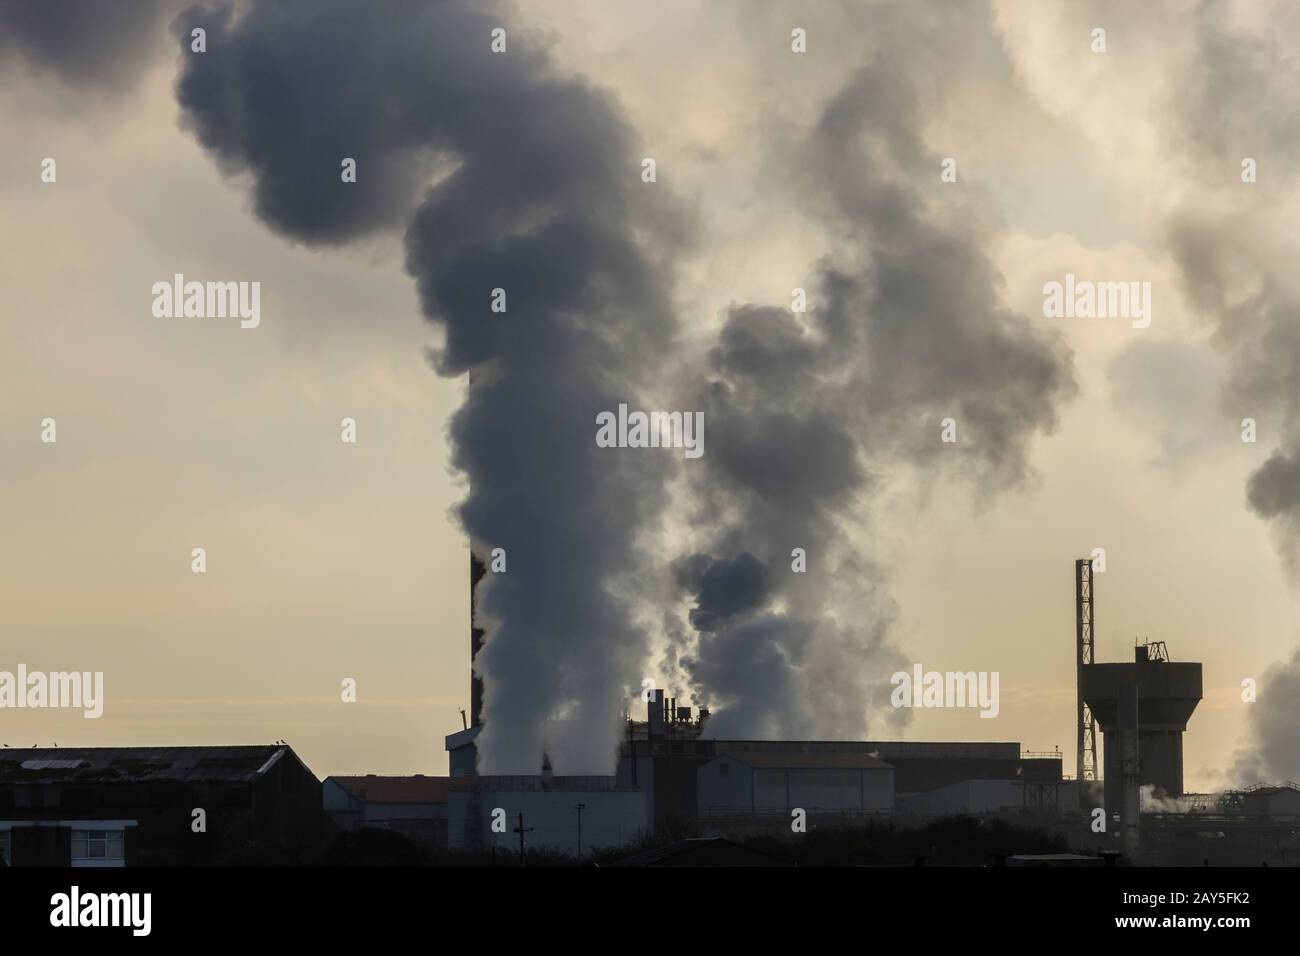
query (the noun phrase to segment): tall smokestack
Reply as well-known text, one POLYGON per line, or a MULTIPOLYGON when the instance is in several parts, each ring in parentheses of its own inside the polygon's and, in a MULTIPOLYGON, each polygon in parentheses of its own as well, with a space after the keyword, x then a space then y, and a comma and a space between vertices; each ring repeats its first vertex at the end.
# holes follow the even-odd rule
POLYGON ((486 565, 471 548, 470 553, 470 602, 471 648, 470 671, 471 680, 470 703, 470 727, 480 727, 483 699, 483 681, 475 669, 476 658, 483 644, 484 629, 476 626, 476 587, 486 572, 486 565))

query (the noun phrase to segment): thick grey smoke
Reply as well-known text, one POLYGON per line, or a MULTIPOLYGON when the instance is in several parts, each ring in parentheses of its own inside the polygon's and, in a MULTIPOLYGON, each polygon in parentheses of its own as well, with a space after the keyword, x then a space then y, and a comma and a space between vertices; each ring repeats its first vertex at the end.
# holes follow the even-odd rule
POLYGON ((696 607, 690 612, 690 623, 699 631, 714 631, 725 625, 728 619, 759 606, 766 592, 765 578, 768 570, 757 558, 746 552, 730 560, 713 560, 704 555, 694 555, 682 562, 678 583, 696 596, 696 607))
POLYGON ((177 0, 132 0, 128 4, 83 0, 0 0, 0 59, 15 54, 31 66, 58 77, 62 81, 94 93, 132 81, 165 34, 162 28, 162 12, 177 0))
MULTIPOLYGON (((1246 32, 1228 22, 1224 5, 1207 2, 1195 16, 1195 46, 1186 82, 1178 84, 1173 115, 1184 144, 1188 173, 1196 188, 1168 219, 1169 242, 1188 301, 1213 326, 1216 344, 1228 362, 1222 402, 1234 419, 1255 418, 1260 442, 1274 442, 1270 456, 1248 479, 1245 497, 1250 509, 1269 522, 1280 554, 1293 573, 1300 575, 1300 388, 1300 288, 1293 269, 1297 248, 1285 210, 1295 209, 1294 156, 1300 144, 1300 125, 1287 107, 1299 78, 1293 28, 1246 32), (1246 185, 1238 177, 1239 163, 1248 155, 1258 161, 1259 183, 1246 185)), ((1250 714, 1250 740, 1235 764, 1240 784, 1300 777, 1300 737, 1296 722, 1300 661, 1300 653, 1268 670, 1250 714)), ((1280 14, 1294 20, 1294 10, 1280 14)))
POLYGON ((1238 751, 1233 774, 1240 784, 1248 786, 1256 783, 1294 781, 1300 776, 1300 764, 1296 761, 1300 750, 1300 649, 1288 660, 1273 665, 1265 673, 1259 684, 1256 702, 1250 705, 1249 720, 1251 747, 1238 751))
POLYGON ((616 753, 619 708, 646 652, 647 636, 633 615, 642 560, 639 538, 656 527, 669 463, 665 456, 596 448, 596 415, 636 399, 658 371, 675 334, 666 254, 682 237, 663 187, 643 183, 635 138, 611 97, 580 80, 559 77, 506 13, 472 2, 254 2, 239 18, 229 5, 193 8, 174 21, 180 39, 196 24, 209 29, 208 54, 187 58, 176 90, 186 121, 227 172, 250 174, 256 212, 272 229, 306 244, 339 244, 382 229, 405 228, 408 270, 416 281, 425 313, 446 335, 432 359, 440 375, 472 375, 469 397, 450 424, 455 465, 469 480, 459 517, 473 541, 506 551, 506 574, 489 574, 479 593, 479 613, 489 632, 478 665, 486 684, 480 771, 536 773, 544 747, 557 773, 608 773, 616 753), (507 53, 491 52, 491 30, 507 28, 507 53), (357 183, 341 183, 341 160, 357 159, 357 183), (494 288, 506 291, 506 313, 490 310, 494 288))
POLYGON ((874 476, 909 468, 950 473, 989 495, 1016 486, 1026 477, 1029 441, 1055 427, 1057 406, 1074 393, 1070 358, 1059 341, 1001 303, 998 272, 987 255, 993 232, 976 216, 953 216, 953 208, 941 208, 918 187, 918 169, 937 180, 941 159, 926 148, 921 131, 926 107, 912 78, 920 67, 890 52, 906 45, 885 41, 874 58, 826 106, 809 137, 793 151, 803 184, 800 195, 817 210, 840 247, 812 277, 806 316, 784 307, 740 306, 731 310, 709 359, 708 381, 699 398, 711 430, 699 517, 712 535, 700 552, 683 561, 679 582, 695 602, 689 617, 697 632, 694 649, 680 657, 698 699, 714 708, 713 731, 717 736, 844 736, 864 733, 869 713, 887 700, 890 674, 904 661, 889 641, 894 612, 883 569, 855 543, 870 535, 870 522, 851 533, 854 522, 869 514, 874 476), (954 418, 960 438, 956 445, 940 442, 941 421, 954 418), (794 547, 807 552, 807 573, 792 569, 794 547))
POLYGON ((1294 550, 1300 538, 1300 449, 1293 448, 1288 451, 1277 451, 1249 479, 1247 495, 1251 507, 1260 515, 1272 520, 1289 554, 1294 558, 1294 550))

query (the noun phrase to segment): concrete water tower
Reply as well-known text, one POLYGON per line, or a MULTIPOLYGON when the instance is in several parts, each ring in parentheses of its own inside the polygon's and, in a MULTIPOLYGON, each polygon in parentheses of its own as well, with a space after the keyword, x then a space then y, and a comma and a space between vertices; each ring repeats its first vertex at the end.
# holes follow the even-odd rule
POLYGON ((1107 805, 1112 803, 1112 780, 1123 770, 1117 762, 1120 748, 1112 747, 1112 735, 1130 730, 1136 732, 1138 751, 1138 785, 1152 784, 1167 796, 1181 796, 1183 792, 1183 737, 1188 721, 1202 697, 1202 664, 1194 662, 1170 662, 1162 641, 1135 647, 1133 663, 1095 663, 1084 669, 1084 696, 1103 733, 1104 747, 1103 775, 1107 805), (1135 726, 1129 726, 1127 710, 1123 705, 1134 688, 1136 692, 1135 726))
MULTIPOLYGON (((1141 786, 1152 785, 1168 798, 1183 795, 1183 737, 1187 723, 1202 697, 1202 663, 1170 661, 1163 641, 1136 646, 1132 663, 1079 663, 1079 694, 1090 718, 1101 728, 1104 745, 1103 771, 1105 808, 1112 825, 1118 816, 1122 835, 1131 850, 1136 848, 1141 786)), ((1094 592, 1091 571, 1084 571, 1077 563, 1076 579, 1081 571, 1088 578, 1089 630, 1094 592)))

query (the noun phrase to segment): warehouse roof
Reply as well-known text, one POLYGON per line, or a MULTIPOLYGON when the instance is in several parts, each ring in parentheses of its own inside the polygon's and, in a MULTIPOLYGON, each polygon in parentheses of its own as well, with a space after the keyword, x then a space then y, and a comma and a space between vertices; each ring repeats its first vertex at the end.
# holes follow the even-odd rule
POLYGON ((868 753, 838 752, 751 752, 739 753, 724 750, 719 756, 725 756, 751 767, 766 769, 890 769, 891 765, 868 753))
POLYGON ((0 783, 46 784, 83 782, 128 783, 161 781, 220 782, 248 782, 263 774, 286 753, 299 760, 288 745, 256 745, 248 746, 41 748, 0 750, 0 783))

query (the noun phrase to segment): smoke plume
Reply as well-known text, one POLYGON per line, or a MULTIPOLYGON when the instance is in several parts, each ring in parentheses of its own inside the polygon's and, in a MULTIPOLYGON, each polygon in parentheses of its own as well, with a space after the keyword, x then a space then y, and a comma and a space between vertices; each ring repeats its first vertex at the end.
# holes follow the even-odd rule
POLYGON ((545 748, 557 773, 609 773, 616 752, 619 707, 647 652, 647 635, 634 616, 644 559, 640 537, 653 531, 662 504, 668 459, 596 448, 596 414, 636 400, 657 375, 674 337, 668 254, 683 236, 664 187, 643 183, 635 137, 612 97, 581 80, 556 76, 543 50, 512 25, 508 11, 470 2, 305 2, 253 2, 239 17, 230 4, 193 8, 174 22, 178 39, 198 24, 208 29, 208 54, 186 58, 176 92, 187 124, 226 173, 250 175, 255 212, 274 231, 311 245, 339 245, 382 230, 405 229, 406 269, 416 281, 425 315, 443 332, 443 345, 430 356, 439 375, 472 377, 468 398, 449 424, 455 467, 469 479, 459 518, 472 541, 506 551, 506 573, 489 574, 478 594, 479 614, 489 633, 477 665, 485 679, 484 730, 479 740, 480 772, 536 773, 545 748), (357 162, 357 183, 341 183, 340 164, 347 157, 357 162), (491 52, 495 27, 507 29, 507 52, 491 52), (505 292, 505 313, 490 309, 496 288, 505 292))
MULTIPOLYGON (((925 28, 897 13, 896 33, 826 106, 807 139, 794 150, 803 196, 815 209, 840 247, 812 276, 806 316, 783 307, 744 305, 729 310, 698 397, 710 427, 710 451, 699 487, 702 547, 678 564, 678 584, 693 602, 694 647, 676 650, 698 699, 715 709, 711 727, 717 736, 839 737, 864 733, 868 712, 886 706, 889 676, 903 661, 889 639, 895 611, 882 567, 857 544, 871 538, 871 499, 878 478, 912 468, 972 482, 982 496, 1013 488, 1026 478, 1029 442, 1056 425, 1056 407, 1074 393, 1071 361, 1060 342, 1001 304, 998 273, 987 254, 993 234, 977 215, 955 216, 919 188, 915 170, 940 170, 940 157, 927 150, 921 130, 925 104, 913 78, 921 69, 890 51, 908 47, 900 33, 925 28), (941 421, 952 417, 960 433, 957 444, 940 442, 941 421), (807 553, 806 574, 792 566, 796 547, 807 553)), ((884 709, 890 719, 902 720, 906 712, 884 709)))
POLYGON ((105 3, 94 0, 0 0, 0 59, 17 54, 27 65, 57 77, 64 83, 92 93, 130 84, 141 72, 141 66, 165 35, 161 29, 163 11, 178 0, 135 0, 123 4, 105 3))
MULTIPOLYGON (((1299 78, 1293 29, 1270 26, 1254 31, 1231 22, 1223 4, 1202 4, 1194 16, 1195 49, 1173 113, 1186 148, 1188 171, 1197 188, 1169 215, 1169 242, 1189 303, 1214 329, 1214 341, 1228 362, 1222 402, 1234 419, 1255 418, 1261 441, 1275 441, 1270 457, 1249 476, 1245 496, 1248 506, 1269 524, 1279 552, 1294 576, 1300 576, 1300 369, 1300 286, 1293 266, 1298 251, 1291 224, 1296 204, 1293 156, 1300 145, 1300 123, 1277 106, 1288 101, 1299 78), (1253 157, 1261 171, 1258 183, 1244 184, 1237 174, 1243 156, 1253 157)), ((1241 784, 1300 777, 1300 735, 1297 731, 1296 704, 1300 683, 1299 653, 1269 669, 1249 713, 1250 740, 1236 759, 1235 773, 1241 784)), ((1295 20, 1294 11, 1278 12, 1283 19, 1295 20)))
POLYGON ((1260 682, 1256 700, 1250 706, 1248 721, 1252 745, 1237 752, 1233 773, 1238 783, 1247 786, 1259 783, 1294 781, 1300 776, 1300 762, 1296 759, 1300 751, 1300 649, 1289 660, 1276 663, 1269 668, 1260 682))

